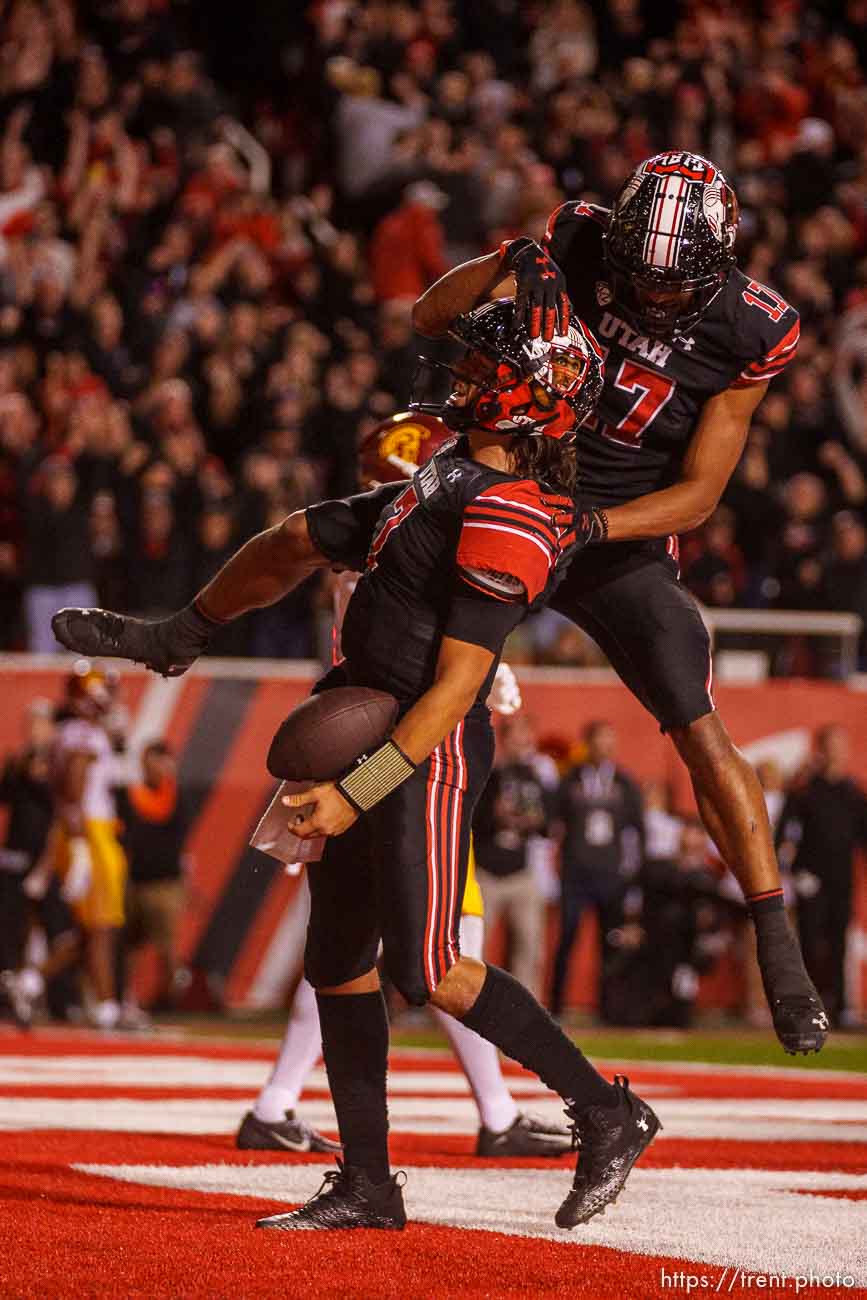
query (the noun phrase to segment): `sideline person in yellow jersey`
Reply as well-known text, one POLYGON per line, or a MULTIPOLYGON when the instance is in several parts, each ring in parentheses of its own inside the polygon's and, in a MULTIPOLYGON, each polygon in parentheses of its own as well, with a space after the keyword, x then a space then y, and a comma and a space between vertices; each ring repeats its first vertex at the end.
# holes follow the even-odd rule
POLYGON ((99 1028, 115 1028, 120 1014, 115 975, 116 938, 124 923, 124 897, 128 864, 116 833, 116 811, 112 788, 116 760, 103 721, 111 706, 111 693, 106 673, 100 667, 80 659, 68 681, 65 700, 58 718, 53 764, 56 814, 48 851, 53 868, 62 883, 62 892, 83 934, 85 966, 94 1000, 93 1019, 99 1028))

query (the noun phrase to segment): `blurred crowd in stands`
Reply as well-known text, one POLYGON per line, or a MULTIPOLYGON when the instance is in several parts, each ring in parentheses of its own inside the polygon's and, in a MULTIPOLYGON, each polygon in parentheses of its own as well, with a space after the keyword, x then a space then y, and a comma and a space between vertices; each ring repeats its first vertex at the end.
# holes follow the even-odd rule
MULTIPOLYGON (((723 506, 684 546, 684 578, 708 605, 867 611, 867 110, 867 1, 655 4, 647 0, 322 0, 306 5, 197 6, 174 0, 9 0, 0 35, 0 648, 54 649, 48 617, 62 603, 94 603, 150 614, 180 607, 245 537, 313 498, 354 490, 356 440, 376 421, 405 405, 417 349, 408 315, 414 298, 449 266, 522 231, 540 238, 551 209, 579 194, 608 204, 635 162, 664 147, 709 153, 736 185, 742 206, 739 264, 792 299, 803 317, 800 353, 762 405, 723 506)), ((215 652, 299 657, 316 653, 318 586, 223 631, 215 652)), ((526 658, 583 663, 590 652, 580 634, 562 630, 528 642, 526 658)))

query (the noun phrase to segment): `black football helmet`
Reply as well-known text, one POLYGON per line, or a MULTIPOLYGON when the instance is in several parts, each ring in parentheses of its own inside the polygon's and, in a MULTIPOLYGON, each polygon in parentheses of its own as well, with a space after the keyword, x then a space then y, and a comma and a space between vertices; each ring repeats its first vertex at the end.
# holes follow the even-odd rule
POLYGON ((530 337, 525 327, 514 323, 514 305, 512 299, 497 299, 455 319, 449 333, 467 349, 464 356, 452 366, 424 357, 419 359, 409 410, 439 416, 451 430, 483 429, 504 436, 544 436, 560 439, 573 437, 576 427, 593 410, 601 392, 603 376, 603 353, 590 331, 573 315, 566 335, 555 335, 551 341, 530 337))
POLYGON ((674 338, 693 328, 721 290, 736 260, 733 253, 738 221, 738 205, 734 191, 718 168, 701 156, 685 152, 667 152, 645 160, 633 172, 617 196, 604 242, 605 257, 614 303, 633 326, 653 338, 674 338))

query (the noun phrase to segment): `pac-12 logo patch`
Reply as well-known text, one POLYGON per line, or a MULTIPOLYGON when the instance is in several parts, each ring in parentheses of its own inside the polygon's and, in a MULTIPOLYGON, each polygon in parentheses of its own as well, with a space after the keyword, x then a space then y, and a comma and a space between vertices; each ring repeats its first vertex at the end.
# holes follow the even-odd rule
POLYGON ((613 301, 613 294, 611 288, 605 280, 596 281, 595 290, 597 302, 600 306, 607 306, 613 301))

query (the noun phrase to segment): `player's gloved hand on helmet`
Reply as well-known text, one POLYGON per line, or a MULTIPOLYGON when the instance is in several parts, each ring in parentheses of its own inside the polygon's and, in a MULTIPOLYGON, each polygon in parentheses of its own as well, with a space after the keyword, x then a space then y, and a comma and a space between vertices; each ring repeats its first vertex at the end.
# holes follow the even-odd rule
POLYGON ((52 628, 56 639, 69 649, 88 657, 119 657, 143 664, 154 671, 168 677, 180 676, 205 651, 218 624, 205 616, 194 603, 172 615, 160 620, 143 620, 101 609, 64 608, 52 618, 52 628))
POLYGON ((531 337, 550 341, 555 332, 564 335, 568 332, 571 309, 565 276, 560 268, 539 244, 527 237, 504 242, 501 246, 502 259, 501 269, 514 275, 516 283, 514 318, 515 324, 523 324, 531 337))
POLYGON ((504 716, 510 716, 519 711, 523 703, 519 684, 511 667, 506 662, 501 662, 497 669, 487 701, 488 708, 497 713, 504 716))

